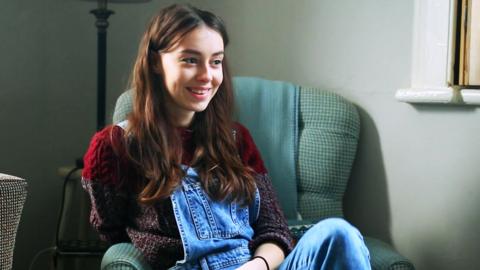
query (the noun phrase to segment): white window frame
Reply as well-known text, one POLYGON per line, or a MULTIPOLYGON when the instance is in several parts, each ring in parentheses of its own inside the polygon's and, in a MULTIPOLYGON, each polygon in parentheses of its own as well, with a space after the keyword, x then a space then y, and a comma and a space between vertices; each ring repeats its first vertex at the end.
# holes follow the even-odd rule
POLYGON ((410 89, 398 89, 394 97, 399 101, 411 103, 430 103, 447 104, 480 105, 480 90, 462 89, 450 86, 453 58, 453 51, 452 41, 455 31, 454 27, 455 11, 455 0, 415 0, 414 15, 414 30, 412 58, 412 80, 410 89))

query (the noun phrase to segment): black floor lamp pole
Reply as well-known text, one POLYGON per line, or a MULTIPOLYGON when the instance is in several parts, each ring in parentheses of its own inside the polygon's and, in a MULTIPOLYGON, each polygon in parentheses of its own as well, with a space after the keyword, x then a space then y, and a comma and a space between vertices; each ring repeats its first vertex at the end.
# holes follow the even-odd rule
POLYGON ((102 129, 105 126, 106 104, 106 47, 107 29, 109 25, 108 21, 108 17, 114 13, 113 11, 107 9, 105 5, 98 5, 100 7, 90 12, 95 15, 96 19, 97 35, 97 131, 102 129))

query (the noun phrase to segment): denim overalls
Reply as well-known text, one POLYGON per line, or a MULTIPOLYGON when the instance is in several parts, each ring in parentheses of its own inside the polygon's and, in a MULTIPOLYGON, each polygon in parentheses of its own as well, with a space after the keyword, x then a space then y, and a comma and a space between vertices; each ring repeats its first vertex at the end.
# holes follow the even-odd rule
POLYGON ((258 218, 260 202, 260 196, 257 188, 254 201, 249 207, 243 207, 235 202, 215 201, 211 200, 201 186, 197 172, 192 167, 182 166, 186 174, 180 187, 175 190, 171 196, 174 214, 183 244, 184 254, 184 259, 176 262, 175 266, 169 269, 200 269, 204 270, 235 269, 249 260, 251 255, 248 245, 254 234, 251 223, 258 218))
MULTIPOLYGON (((188 270, 192 269, 211 270, 234 270, 252 258, 248 246, 254 234, 251 224, 258 219, 260 204, 260 195, 257 187, 254 200, 247 208, 235 202, 219 202, 211 200, 201 186, 198 175, 194 168, 182 165, 186 175, 182 180, 182 185, 175 190, 170 197, 172 202, 174 214, 182 241, 184 252, 184 259, 177 262, 170 270, 188 270)), ((115 124, 125 130, 128 125, 128 120, 115 124)))

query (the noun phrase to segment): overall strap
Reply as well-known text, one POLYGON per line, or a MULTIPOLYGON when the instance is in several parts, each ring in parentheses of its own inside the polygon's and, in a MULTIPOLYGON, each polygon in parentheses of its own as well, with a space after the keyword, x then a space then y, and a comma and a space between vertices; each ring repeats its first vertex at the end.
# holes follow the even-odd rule
POLYGON ((260 198, 260 194, 258 188, 256 188, 254 200, 249 206, 249 221, 251 225, 255 223, 257 220, 259 216, 260 205, 261 201, 260 198))

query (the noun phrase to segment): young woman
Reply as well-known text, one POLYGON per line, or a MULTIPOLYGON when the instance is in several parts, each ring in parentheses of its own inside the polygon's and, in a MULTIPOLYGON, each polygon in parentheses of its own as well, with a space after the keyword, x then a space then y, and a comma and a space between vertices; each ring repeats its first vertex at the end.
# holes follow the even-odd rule
POLYGON ((172 5, 160 11, 151 21, 142 39, 132 78, 132 86, 134 90, 133 109, 127 120, 117 125, 107 127, 95 135, 84 158, 83 185, 90 195, 92 203, 91 222, 103 239, 113 244, 129 242, 138 250, 153 269, 321 269, 370 269, 368 252, 358 231, 342 219, 327 219, 312 227, 295 247, 259 153, 247 129, 240 124, 232 122, 233 92, 225 54, 228 37, 222 20, 213 14, 188 5, 172 5))

